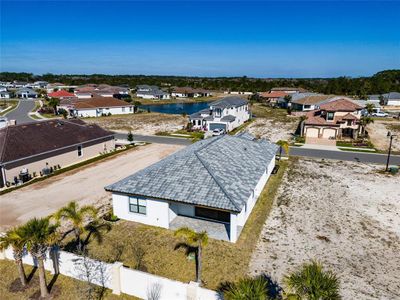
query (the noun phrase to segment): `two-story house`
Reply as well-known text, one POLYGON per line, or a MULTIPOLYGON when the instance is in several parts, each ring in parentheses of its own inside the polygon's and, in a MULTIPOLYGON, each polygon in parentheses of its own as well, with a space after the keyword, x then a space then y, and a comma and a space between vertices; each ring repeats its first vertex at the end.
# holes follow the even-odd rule
POLYGON ((192 124, 192 128, 207 131, 211 131, 219 128, 223 129, 227 132, 232 130, 241 125, 250 119, 250 113, 247 101, 239 97, 233 97, 226 97, 220 100, 211 103, 209 108, 200 111, 189 116, 189 119, 192 124))
POLYGON ((307 113, 302 132, 306 139, 328 139, 357 138, 357 137, 361 131, 360 120, 362 107, 355 103, 347 99, 338 99, 333 101, 326 103, 320 105, 319 109, 307 113))

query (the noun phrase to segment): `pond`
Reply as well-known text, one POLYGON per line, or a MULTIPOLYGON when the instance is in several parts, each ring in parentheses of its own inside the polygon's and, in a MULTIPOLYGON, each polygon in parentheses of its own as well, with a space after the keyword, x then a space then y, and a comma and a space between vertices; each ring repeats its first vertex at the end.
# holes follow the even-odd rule
POLYGON ((159 104, 144 105, 140 105, 139 108, 147 111, 149 108, 151 112, 154 112, 170 114, 182 114, 184 113, 188 115, 192 114, 206 108, 208 108, 210 102, 198 102, 196 103, 175 103, 165 104, 157 105, 159 104))

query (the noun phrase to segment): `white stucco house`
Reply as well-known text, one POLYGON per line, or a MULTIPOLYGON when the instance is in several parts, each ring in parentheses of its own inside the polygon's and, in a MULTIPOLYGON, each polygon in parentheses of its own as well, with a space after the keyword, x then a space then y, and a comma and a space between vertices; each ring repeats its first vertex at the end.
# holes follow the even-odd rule
POLYGON ((136 96, 139 98, 145 99, 162 100, 166 100, 170 99, 170 94, 161 90, 158 86, 142 85, 138 85, 136 88, 136 96))
POLYGON ((134 106, 122 100, 110 97, 95 97, 83 101, 79 101, 72 104, 74 106, 70 110, 71 115, 78 117, 97 117, 107 115, 134 114, 134 106))
POLYGON ((220 100, 211 103, 209 108, 200 111, 189 116, 189 121, 191 122, 194 129, 200 129, 206 131, 211 131, 218 128, 221 128, 228 132, 243 124, 250 119, 250 113, 248 103, 247 101, 239 97, 232 96, 230 97, 226 97, 220 100))
POLYGON ((369 100, 372 101, 377 102, 375 103, 383 105, 388 106, 400 106, 400 93, 398 92, 390 92, 380 95, 369 95, 369 100))
POLYGON ((18 98, 36 98, 38 97, 38 93, 33 90, 34 89, 28 88, 19 88, 15 93, 18 98))
POLYGON ((232 242, 236 242, 275 165, 275 157, 278 146, 264 139, 258 140, 248 133, 244 133, 236 136, 225 135, 200 141, 116 183, 105 187, 107 191, 111 192, 114 214, 122 219, 174 230, 185 225, 197 231, 207 231, 210 237, 232 242))

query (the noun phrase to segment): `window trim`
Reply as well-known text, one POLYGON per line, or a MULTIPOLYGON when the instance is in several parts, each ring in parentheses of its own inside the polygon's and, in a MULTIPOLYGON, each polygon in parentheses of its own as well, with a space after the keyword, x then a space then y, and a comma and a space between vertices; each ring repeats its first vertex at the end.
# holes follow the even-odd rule
POLYGON ((128 197, 128 207, 129 213, 137 214, 142 215, 147 215, 147 199, 137 197, 129 196, 128 197), (144 201, 145 205, 140 205, 139 203, 140 201, 144 201), (137 208, 136 211, 131 209, 132 206, 134 206, 137 208), (136 204, 131 202, 131 200, 136 200, 136 204), (144 208, 144 212, 141 212, 140 208, 144 208))

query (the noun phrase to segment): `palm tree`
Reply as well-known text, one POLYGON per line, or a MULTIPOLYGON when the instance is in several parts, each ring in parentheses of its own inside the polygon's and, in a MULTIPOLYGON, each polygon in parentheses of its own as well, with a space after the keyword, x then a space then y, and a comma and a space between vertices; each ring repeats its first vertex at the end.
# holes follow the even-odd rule
POLYGON ((48 101, 48 105, 52 107, 54 110, 54 114, 57 115, 57 107, 59 104, 59 99, 55 98, 50 98, 48 101))
POLYGON ((198 233, 191 229, 187 227, 183 227, 178 229, 175 231, 175 236, 182 237, 186 240, 187 243, 191 245, 195 245, 197 248, 197 264, 196 281, 201 284, 202 261, 202 248, 208 244, 208 235, 206 231, 201 231, 203 232, 198 233))
POLYGON ((25 273, 22 260, 23 255, 26 241, 26 239, 20 226, 9 230, 5 234, 5 235, 0 237, 0 250, 4 250, 10 247, 12 248, 13 252, 14 259, 16 263, 22 287, 25 287, 27 283, 27 279, 25 273))
POLYGON ((279 140, 276 144, 280 146, 279 151, 279 160, 281 159, 282 155, 282 151, 283 149, 288 157, 289 155, 289 144, 288 142, 283 140, 279 140))
POLYGON ((226 287, 223 288, 223 299, 228 300, 264 300, 268 299, 268 290, 267 292, 268 286, 266 280, 261 276, 255 278, 245 278, 241 279, 236 283, 230 284, 226 287))
POLYGON ((366 109, 368 113, 368 115, 371 115, 373 112, 375 107, 374 104, 370 103, 367 103, 365 106, 366 109))
POLYGON ((69 221, 73 224, 73 229, 77 245, 77 250, 82 251, 83 243, 82 245, 81 234, 87 231, 85 227, 85 221, 88 217, 92 217, 94 220, 97 216, 97 209, 92 206, 84 206, 79 208, 77 203, 74 200, 58 211, 56 213, 54 216, 57 221, 60 221, 61 219, 65 219, 69 221))
POLYGON ((55 244, 58 236, 56 232, 58 225, 50 224, 49 218, 43 218, 39 219, 35 218, 26 223, 22 228, 23 236, 26 236, 26 243, 27 249, 31 254, 38 262, 39 277, 40 285, 41 297, 44 298, 49 296, 49 292, 47 286, 45 274, 44 262, 48 248, 55 244))
POLYGON ((289 290, 288 299, 322 300, 334 300, 341 299, 339 292, 339 281, 335 273, 331 271, 324 271, 322 265, 316 261, 312 261, 311 263, 303 265, 301 269, 285 277, 284 281, 289 290))
POLYGON ((367 125, 373 123, 374 123, 374 122, 373 118, 366 116, 362 117, 361 116, 360 123, 362 130, 362 134, 365 134, 365 130, 367 125))

